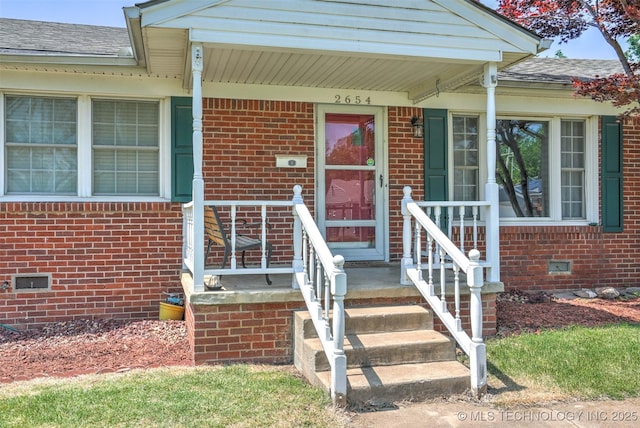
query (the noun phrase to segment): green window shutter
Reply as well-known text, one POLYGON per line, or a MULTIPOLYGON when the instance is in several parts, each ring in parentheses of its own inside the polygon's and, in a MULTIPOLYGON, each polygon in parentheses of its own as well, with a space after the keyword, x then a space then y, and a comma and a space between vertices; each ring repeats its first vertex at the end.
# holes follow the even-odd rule
POLYGON ((447 110, 441 109, 423 109, 424 127, 424 147, 425 179, 425 200, 432 201, 444 201, 448 200, 447 159, 448 148, 447 139, 448 130, 447 121, 447 110))
POLYGON ((622 124, 618 122, 616 116, 602 116, 602 166, 601 170, 602 212, 602 223, 604 232, 619 232, 623 231, 623 147, 622 124))
POLYGON ((192 110, 192 99, 185 97, 172 97, 171 104, 171 161, 172 193, 171 198, 172 202, 188 202, 192 200, 193 159, 192 128, 193 121, 192 110))

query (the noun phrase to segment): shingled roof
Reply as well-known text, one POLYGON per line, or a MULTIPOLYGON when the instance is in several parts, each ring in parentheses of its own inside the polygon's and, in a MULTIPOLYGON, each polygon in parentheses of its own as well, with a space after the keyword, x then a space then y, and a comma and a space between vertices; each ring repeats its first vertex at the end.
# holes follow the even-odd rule
MULTIPOLYGON (((131 47, 127 28, 125 28, 46 22, 0 18, 0 54, 11 55, 34 55, 91 56, 117 56, 122 47, 131 47)), ((622 72, 621 64, 616 60, 570 59, 563 58, 531 58, 500 72, 499 80, 513 83, 571 84, 573 77, 587 79, 622 72)))
POLYGON ((126 28, 47 22, 0 18, 0 54, 13 55, 47 55, 116 56, 121 48, 131 46, 126 28))
POLYGON ((576 59, 562 58, 531 58, 527 60, 512 66, 500 72, 499 77, 499 81, 506 81, 538 83, 572 84, 572 78, 578 78, 581 80, 589 80, 599 76, 602 77, 616 73, 622 73, 623 69, 619 61, 615 60, 576 59))

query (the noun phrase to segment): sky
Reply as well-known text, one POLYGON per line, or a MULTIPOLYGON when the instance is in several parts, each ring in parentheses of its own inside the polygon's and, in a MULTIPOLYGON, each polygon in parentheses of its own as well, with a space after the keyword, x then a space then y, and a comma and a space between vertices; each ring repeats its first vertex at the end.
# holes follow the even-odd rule
MULTIPOLYGON (((125 27, 125 21, 122 8, 143 2, 145 0, 0 0, 0 17, 7 18, 34 20, 120 27, 125 27)), ((590 30, 578 39, 562 44, 554 42, 550 49, 544 52, 541 56, 553 56, 559 49, 567 58, 594 59, 617 59, 612 48, 606 44, 596 30, 590 30)), ((496 8, 497 0, 483 0, 482 2, 489 7, 496 8)))

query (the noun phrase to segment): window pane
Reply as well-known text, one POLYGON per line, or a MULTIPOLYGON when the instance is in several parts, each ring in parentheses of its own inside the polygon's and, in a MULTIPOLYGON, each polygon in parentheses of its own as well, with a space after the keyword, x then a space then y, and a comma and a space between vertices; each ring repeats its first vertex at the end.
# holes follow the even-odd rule
POLYGON ((563 120, 561 123, 561 166, 562 188, 561 192, 562 204, 562 215, 563 219, 585 219, 585 197, 584 193, 585 167, 585 130, 586 126, 584 121, 572 120, 563 120))
POLYGON ((375 165, 375 138, 374 115, 342 114, 327 114, 325 120, 325 131, 326 147, 325 160, 327 165, 375 165))
POLYGON ((549 127, 548 122, 531 120, 498 120, 496 129, 499 154, 496 175, 500 188, 500 215, 507 218, 516 217, 549 217, 548 171, 549 127))
MULTIPOLYGON (((455 201, 477 201, 479 197, 478 185, 479 183, 479 162, 478 139, 478 117, 474 116, 453 116, 453 128, 454 188, 453 196, 455 201)), ((471 213, 469 208, 467 215, 471 213)))
POLYGON ((10 194, 75 194, 77 185, 77 104, 76 99, 20 96, 7 96, 5 100, 6 172, 6 192, 10 194))
POLYGON ((159 103, 153 102, 94 100, 93 105, 94 114, 93 129, 94 159, 94 195, 159 195, 159 103))

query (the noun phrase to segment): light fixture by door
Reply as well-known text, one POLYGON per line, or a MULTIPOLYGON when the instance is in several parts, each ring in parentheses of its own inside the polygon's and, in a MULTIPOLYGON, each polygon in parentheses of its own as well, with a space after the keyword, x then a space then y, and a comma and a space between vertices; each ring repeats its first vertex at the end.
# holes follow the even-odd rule
POLYGON ((411 123, 413 134, 413 136, 417 138, 421 138, 423 135, 424 125, 422 120, 417 116, 413 116, 411 119, 411 123))

